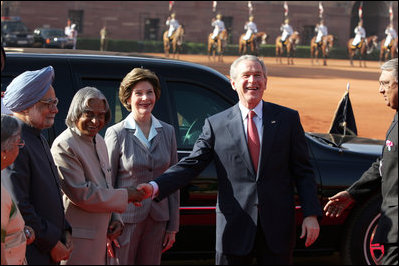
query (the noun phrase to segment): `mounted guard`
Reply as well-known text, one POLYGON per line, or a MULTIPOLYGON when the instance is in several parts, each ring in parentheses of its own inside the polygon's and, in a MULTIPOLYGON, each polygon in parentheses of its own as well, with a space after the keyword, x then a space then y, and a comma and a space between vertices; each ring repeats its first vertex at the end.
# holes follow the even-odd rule
POLYGON ((246 30, 245 37, 244 35, 243 39, 248 42, 247 43, 253 40, 254 36, 254 34, 258 32, 256 24, 254 21, 254 16, 250 16, 249 19, 248 23, 247 21, 244 27, 244 30, 246 30))
POLYGON ((396 31, 393 26, 393 23, 390 23, 387 27, 385 31, 386 36, 387 35, 384 43, 384 47, 387 49, 391 49, 392 46, 395 40, 398 36, 396 31))
POLYGON ((317 33, 315 42, 319 46, 317 47, 321 47, 323 43, 323 37, 328 35, 328 31, 327 26, 325 26, 324 20, 321 20, 319 25, 318 23, 315 28, 315 32, 317 33))
POLYGON ((219 36, 220 33, 226 29, 225 26, 224 22, 222 20, 222 16, 220 13, 216 15, 216 19, 212 19, 212 24, 211 22, 212 27, 214 27, 213 33, 211 38, 214 40, 216 40, 219 36))
POLYGON ((289 24, 289 20, 287 17, 284 21, 284 24, 281 25, 280 30, 281 31, 282 31, 281 39, 280 40, 283 46, 286 46, 287 44, 287 42, 290 36, 294 33, 293 29, 289 24))
POLYGON ((363 20, 360 20, 358 23, 357 27, 354 29, 355 37, 352 43, 353 49, 358 48, 359 50, 362 46, 366 37, 366 31, 363 27, 363 20))
POLYGON ((180 25, 178 21, 176 19, 176 14, 174 13, 172 13, 170 17, 167 18, 166 22, 166 26, 169 26, 167 38, 168 37, 170 40, 172 36, 173 35, 180 25))

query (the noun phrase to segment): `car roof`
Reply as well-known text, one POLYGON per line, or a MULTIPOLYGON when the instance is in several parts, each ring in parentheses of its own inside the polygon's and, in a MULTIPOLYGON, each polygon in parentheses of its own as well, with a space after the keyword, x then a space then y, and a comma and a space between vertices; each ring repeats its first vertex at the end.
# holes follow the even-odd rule
POLYGON ((35 57, 59 58, 63 58, 73 60, 105 60, 109 61, 116 60, 134 60, 137 62, 149 63, 176 68, 193 69, 209 72, 222 78, 228 81, 227 77, 214 69, 210 67, 190 62, 173 59, 168 59, 161 57, 138 54, 139 53, 115 52, 106 52, 90 50, 53 49, 33 48, 10 48, 4 47, 8 57, 9 56, 21 57, 26 56, 34 58, 35 57))

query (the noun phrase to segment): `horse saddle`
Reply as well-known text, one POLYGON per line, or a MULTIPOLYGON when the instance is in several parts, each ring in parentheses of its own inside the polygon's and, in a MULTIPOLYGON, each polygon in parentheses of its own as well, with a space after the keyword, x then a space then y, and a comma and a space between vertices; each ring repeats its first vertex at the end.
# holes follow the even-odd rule
POLYGON ((394 39, 392 39, 388 45, 389 46, 386 46, 384 47, 390 50, 392 48, 394 41, 394 39))
POLYGON ((251 34, 250 38, 247 40, 245 41, 248 43, 249 43, 253 42, 254 38, 254 34, 251 34))
POLYGON ((176 30, 175 29, 169 38, 169 40, 172 40, 176 34, 176 30))
POLYGON ((285 46, 288 44, 289 39, 288 37, 285 41, 281 40, 282 45, 285 46))
POLYGON ((353 49, 359 49, 363 46, 364 40, 362 39, 357 45, 353 45, 353 43, 351 47, 353 49))

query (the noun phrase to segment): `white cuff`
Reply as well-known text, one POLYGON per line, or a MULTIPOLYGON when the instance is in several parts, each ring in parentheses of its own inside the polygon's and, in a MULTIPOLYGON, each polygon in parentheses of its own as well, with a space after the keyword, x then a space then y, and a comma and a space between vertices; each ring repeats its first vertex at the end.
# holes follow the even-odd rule
POLYGON ((159 189, 159 188, 156 182, 152 181, 150 181, 149 184, 151 184, 153 188, 152 198, 151 196, 152 200, 153 199, 158 195, 159 189))

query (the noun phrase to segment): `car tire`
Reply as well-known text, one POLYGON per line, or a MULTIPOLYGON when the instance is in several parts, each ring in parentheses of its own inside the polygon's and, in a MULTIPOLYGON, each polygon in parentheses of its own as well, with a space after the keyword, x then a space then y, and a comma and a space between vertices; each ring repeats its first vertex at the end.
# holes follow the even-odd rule
POLYGON ((377 260, 381 259, 382 253, 378 246, 371 246, 371 241, 378 223, 380 215, 381 197, 377 195, 369 199, 362 205, 353 209, 346 225, 346 229, 344 230, 343 241, 341 248, 342 261, 344 265, 376 265, 377 260))

